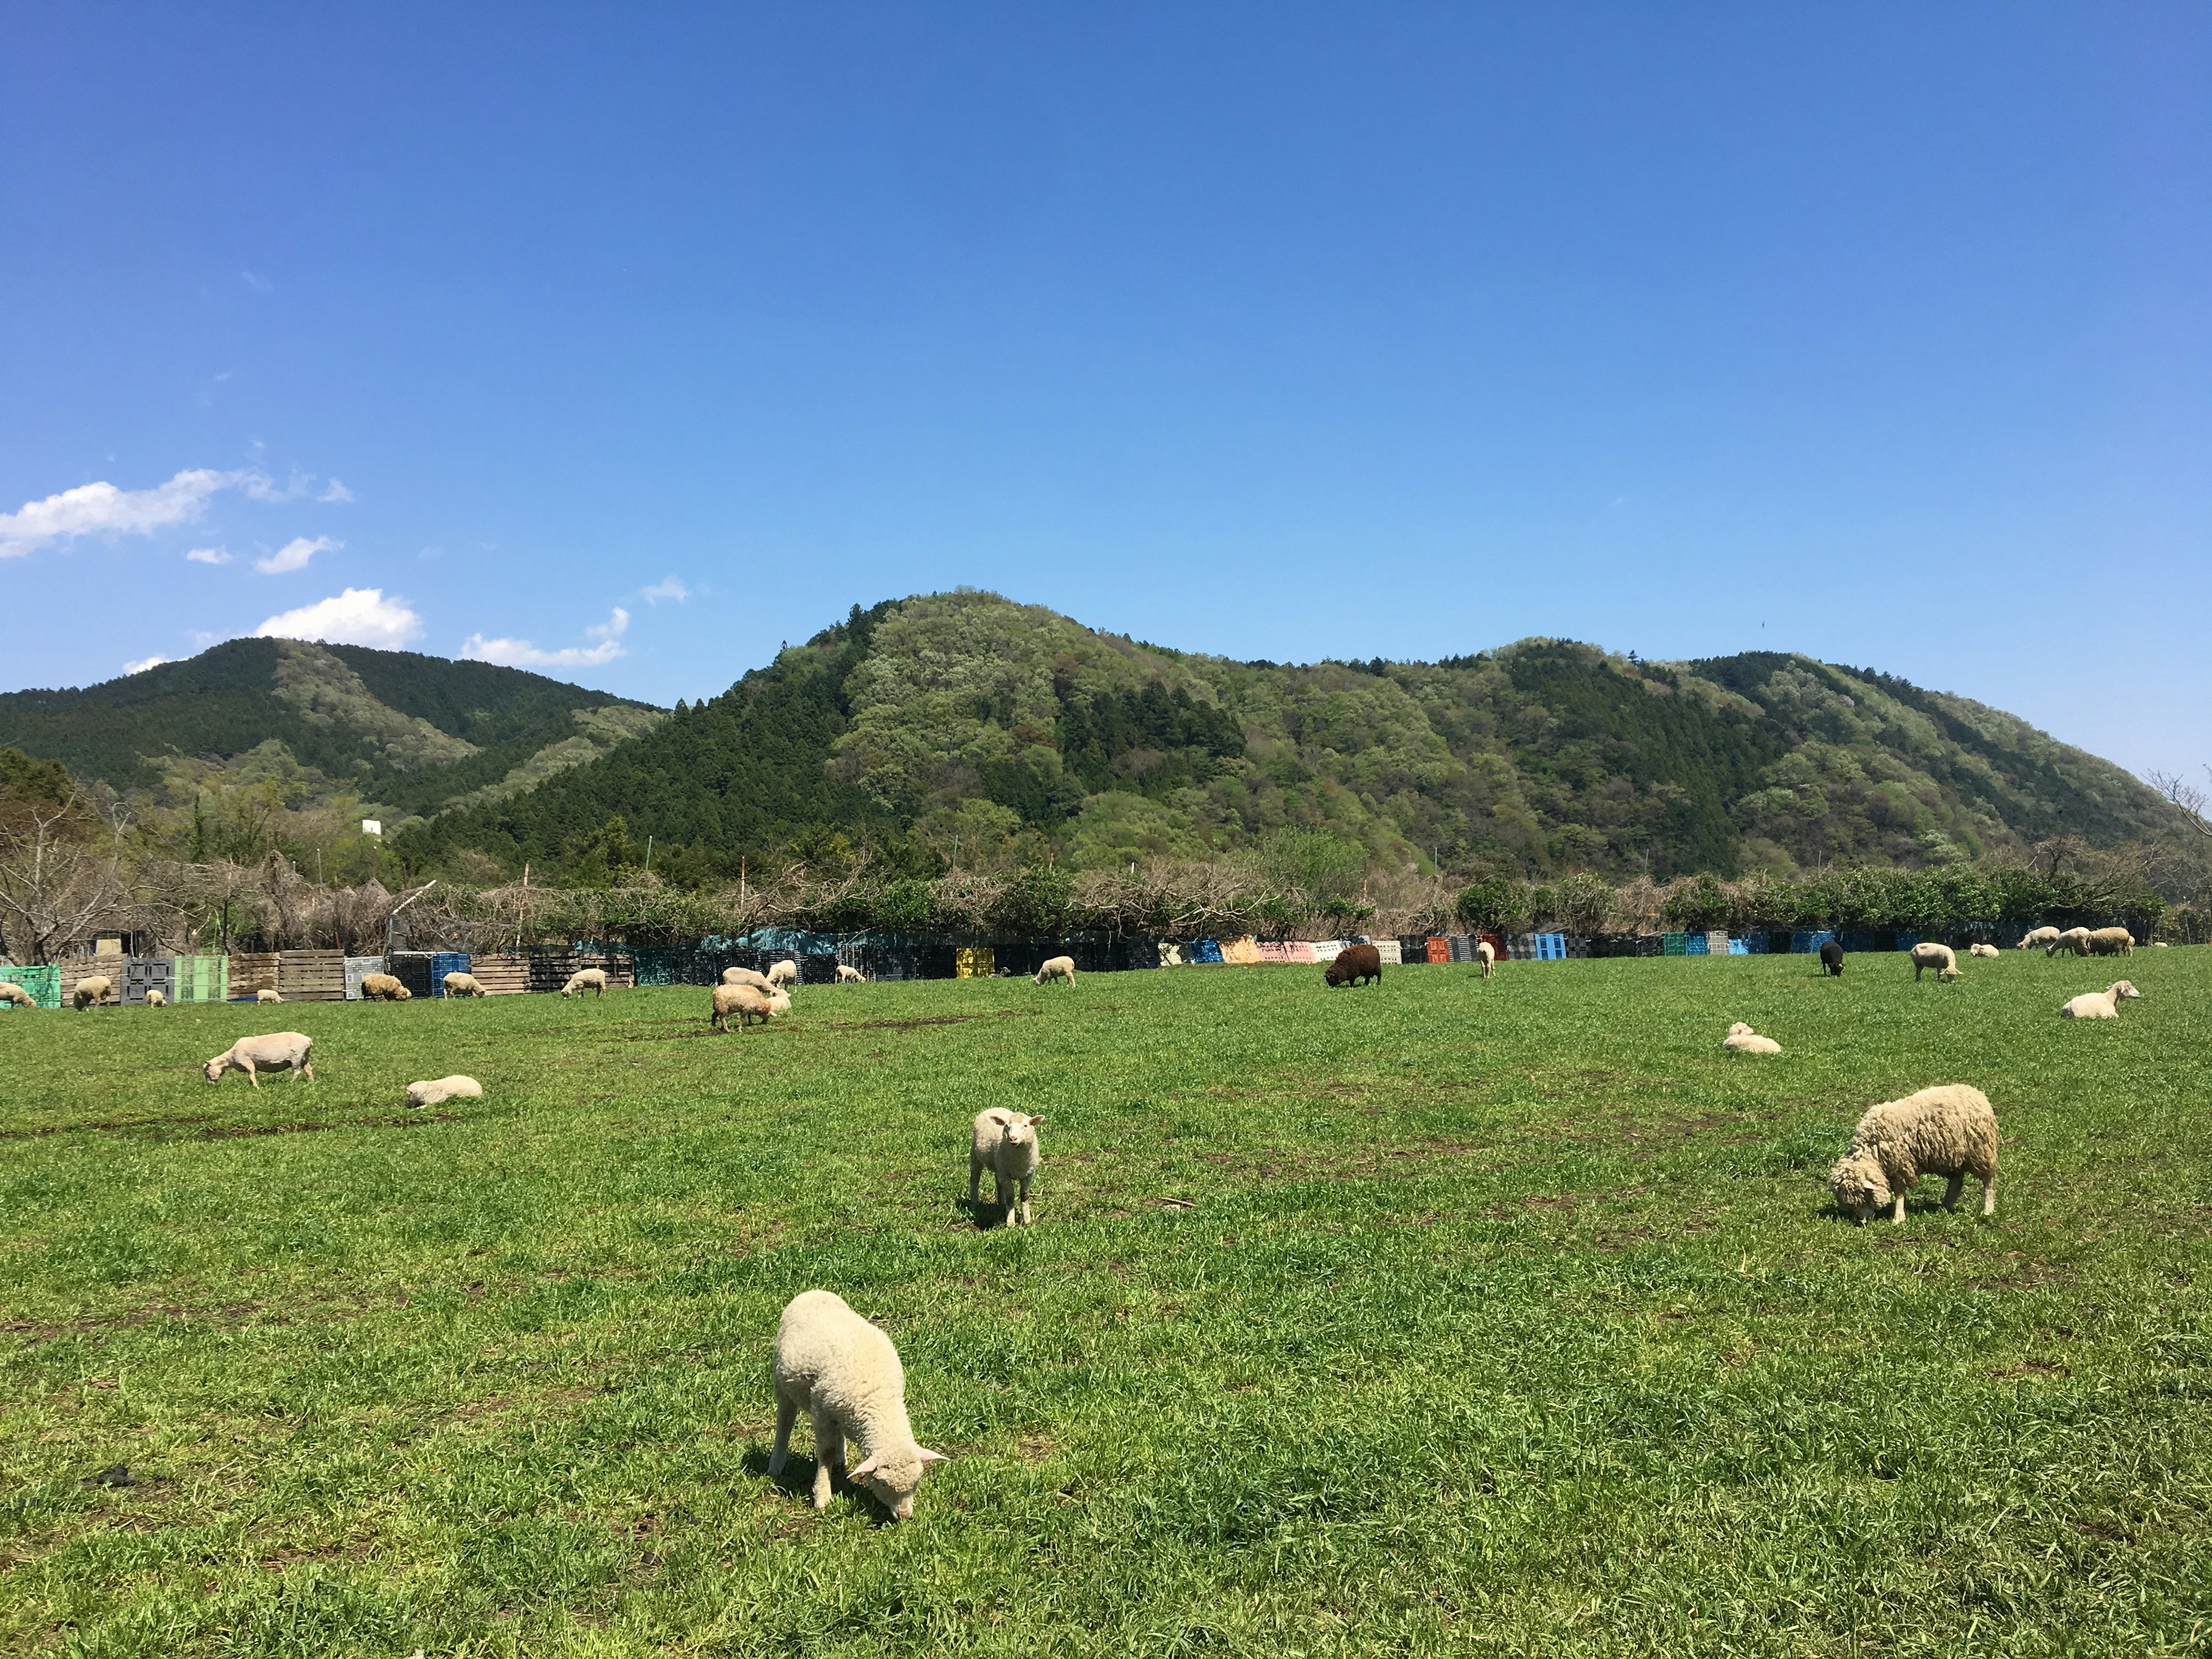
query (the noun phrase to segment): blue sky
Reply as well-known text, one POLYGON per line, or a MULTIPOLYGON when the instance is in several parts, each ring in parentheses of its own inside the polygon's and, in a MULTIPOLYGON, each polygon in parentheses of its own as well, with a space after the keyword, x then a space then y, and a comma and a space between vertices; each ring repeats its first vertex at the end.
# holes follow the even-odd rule
POLYGON ((861 600, 972 583, 1168 645, 1280 659, 1438 656, 1548 633, 1662 657, 1794 648, 1983 698, 2140 769, 2212 760, 2212 680, 2204 671, 2212 520, 2212 11, 2199 6, 1662 6, 196 7, 0 9, 0 686, 82 684, 266 626, 495 657, 662 702, 711 693, 861 600))

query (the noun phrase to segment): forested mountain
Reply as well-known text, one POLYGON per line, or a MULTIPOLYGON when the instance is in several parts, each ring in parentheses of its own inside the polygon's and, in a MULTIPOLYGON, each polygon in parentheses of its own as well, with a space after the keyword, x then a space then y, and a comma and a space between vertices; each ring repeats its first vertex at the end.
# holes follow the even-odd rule
POLYGON ((1542 875, 1579 867, 1612 875, 1785 871, 1827 864, 1936 866, 2068 834, 2104 847, 2171 831, 2171 809, 2129 774, 1994 709, 1882 675, 1775 653, 1682 664, 1645 664, 1574 642, 1536 640, 1440 663, 1242 664, 1099 634, 1050 611, 962 591, 881 604, 784 653, 723 694, 524 793, 448 812, 410 830, 403 846, 422 868, 463 860, 596 881, 641 860, 649 836, 656 872, 679 881, 733 874, 742 856, 846 861, 860 853, 906 869, 1054 860, 1069 868, 1235 853, 1291 830, 1327 831, 1379 864, 1542 875))

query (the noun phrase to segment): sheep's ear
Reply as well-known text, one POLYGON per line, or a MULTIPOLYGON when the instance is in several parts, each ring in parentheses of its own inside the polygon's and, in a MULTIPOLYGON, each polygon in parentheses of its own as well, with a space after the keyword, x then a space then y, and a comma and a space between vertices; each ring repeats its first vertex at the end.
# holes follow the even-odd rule
POLYGON ((857 1480, 876 1471, 881 1462, 880 1455, 872 1455, 857 1466, 847 1470, 848 1480, 857 1480))
POLYGON ((1043 1121, 1042 1115, 1030 1115, 1027 1119, 1027 1122, 1032 1127, 1040 1123, 1043 1121))
POLYGON ((1004 1109, 993 1109, 986 1113, 986 1116, 991 1121, 1002 1126, 1008 1124, 1012 1120, 1012 1114, 1004 1109))
POLYGON ((950 1455, 927 1448, 918 1448, 920 1458, 925 1467, 931 1464, 952 1461, 950 1455))

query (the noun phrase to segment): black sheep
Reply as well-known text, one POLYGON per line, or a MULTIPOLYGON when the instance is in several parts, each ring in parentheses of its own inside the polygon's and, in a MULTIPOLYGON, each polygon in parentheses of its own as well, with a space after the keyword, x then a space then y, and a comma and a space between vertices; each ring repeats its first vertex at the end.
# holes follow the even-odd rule
POLYGON ((1844 970, 1844 950, 1837 941, 1831 939, 1821 945, 1819 955, 1827 974, 1832 976, 1840 976, 1844 970))
POLYGON ((1381 961, 1378 949, 1374 945, 1353 945, 1346 947, 1325 967, 1325 981, 1332 988, 1346 984, 1356 984, 1364 980, 1379 984, 1381 961))

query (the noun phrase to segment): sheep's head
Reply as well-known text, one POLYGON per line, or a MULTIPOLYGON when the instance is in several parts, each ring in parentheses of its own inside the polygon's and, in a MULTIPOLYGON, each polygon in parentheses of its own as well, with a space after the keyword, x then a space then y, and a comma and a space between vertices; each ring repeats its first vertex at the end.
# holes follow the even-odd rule
POLYGON ((1728 1036, 1733 1037, 1753 1035, 1753 1027, 1746 1022, 1738 1021, 1733 1024, 1729 1030, 1728 1036))
POLYGON ((2116 1001, 2121 1000, 2140 1000, 2141 993, 2129 981, 2123 980, 2108 987, 2108 994, 2112 995, 2116 1001))
POLYGON ((779 988, 768 996, 769 1015, 771 1018, 789 1013, 792 1005, 789 995, 779 988))
POLYGON ((227 1068, 225 1056, 217 1056, 207 1061, 202 1069, 206 1079, 210 1084, 218 1083, 227 1068))
POLYGON ((1042 1115, 1027 1115, 994 1108, 987 1115, 998 1127, 1002 1143, 1012 1146, 1035 1146, 1037 1139, 1036 1127, 1042 1121, 1042 1115))
POLYGON ((1893 1197, 1880 1164, 1870 1157, 1846 1155, 1832 1170, 1829 1183, 1839 1212, 1862 1221, 1889 1206, 1893 1197))
POLYGON ((863 1486, 879 1500, 897 1521, 912 1518, 915 1496, 920 1482, 929 1465, 951 1460, 945 1455, 910 1442, 904 1448, 878 1453, 848 1471, 848 1479, 863 1486))
POLYGON ((1954 965, 1947 965, 1940 972, 1939 978, 1945 982, 1955 981, 1960 978, 1960 970, 1954 965))

